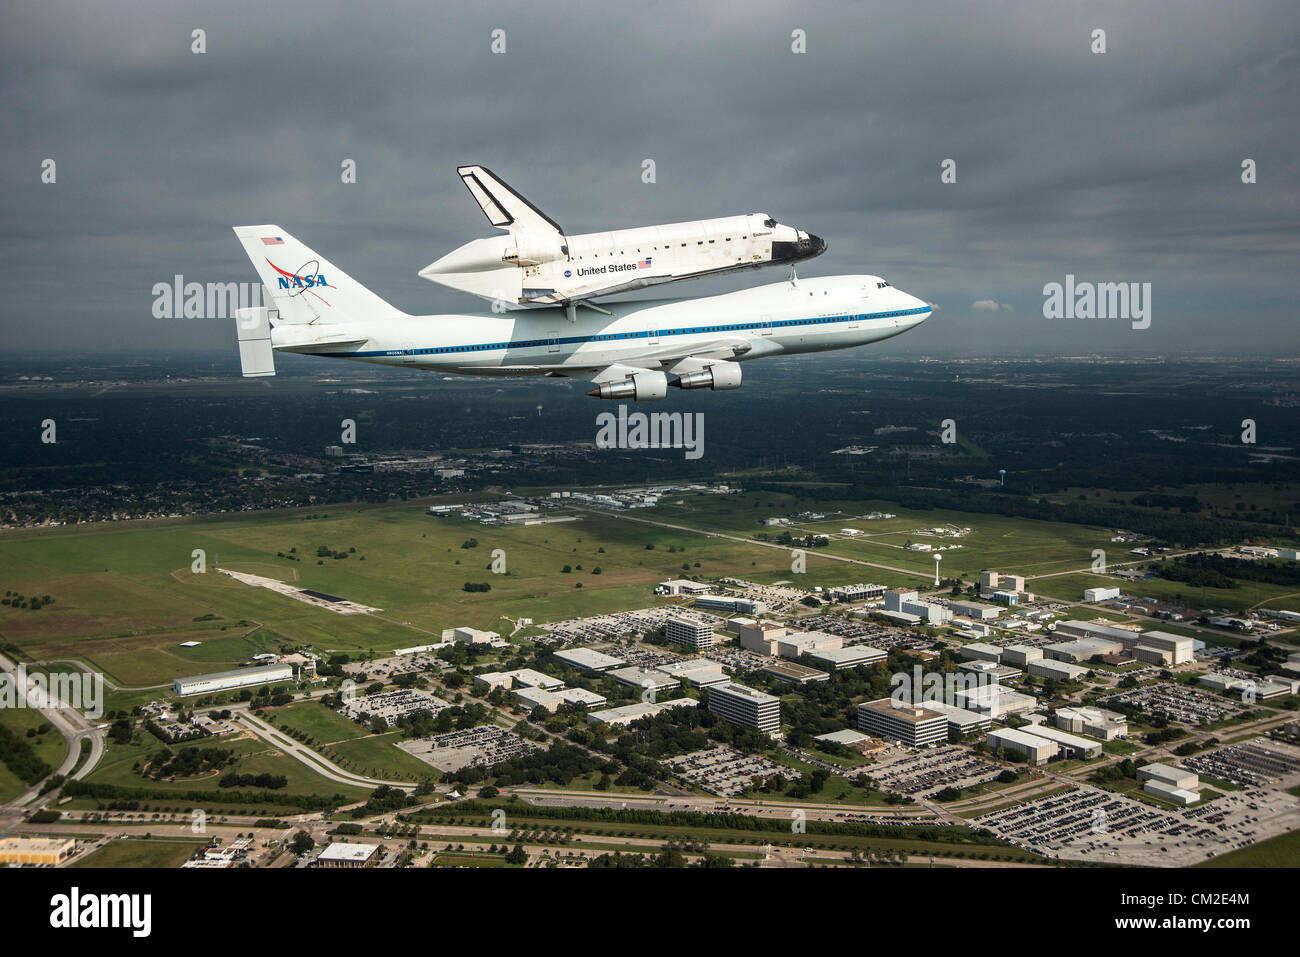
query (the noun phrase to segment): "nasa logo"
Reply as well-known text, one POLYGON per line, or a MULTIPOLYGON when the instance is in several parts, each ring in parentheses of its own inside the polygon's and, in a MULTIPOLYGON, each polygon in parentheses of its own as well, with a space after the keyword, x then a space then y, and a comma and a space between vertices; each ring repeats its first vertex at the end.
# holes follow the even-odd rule
POLYGON ((564 277, 567 278, 571 278, 572 274, 571 270, 566 269, 564 272, 564 277))
POLYGON ((318 274, 314 276, 304 276, 296 275, 288 277, 277 277, 279 288, 283 289, 304 288, 310 288, 314 286, 327 286, 328 284, 322 275, 318 274))

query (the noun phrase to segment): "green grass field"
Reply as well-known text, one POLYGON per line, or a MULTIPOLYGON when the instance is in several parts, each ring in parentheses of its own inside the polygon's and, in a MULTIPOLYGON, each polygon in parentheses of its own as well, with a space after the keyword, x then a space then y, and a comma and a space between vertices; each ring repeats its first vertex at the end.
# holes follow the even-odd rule
MULTIPOLYGON (((32 747, 35 752, 52 770, 60 767, 67 756, 67 741, 51 724, 45 733, 27 737, 28 729, 37 729, 49 723, 39 711, 28 708, 0 708, 0 724, 12 731, 32 747)), ((0 803, 11 800, 26 791, 29 785, 20 780, 10 769, 0 762, 0 803)))
MULTIPOLYGON (((201 743, 191 742, 168 746, 173 752, 189 746, 214 747, 232 751, 238 759, 221 772, 234 771, 241 774, 269 773, 286 777, 289 781, 285 788, 268 792, 272 794, 332 796, 339 793, 351 801, 364 799, 369 790, 338 784, 321 776, 299 761, 269 747, 265 742, 251 736, 237 738, 205 739, 201 743)), ((171 781, 155 781, 144 777, 134 769, 138 762, 141 766, 164 745, 149 733, 138 735, 138 742, 122 745, 110 742, 100 764, 86 780, 95 783, 178 792, 195 791, 210 792, 218 804, 227 790, 219 787, 220 773, 211 772, 171 781)))
POLYGON ((112 841, 70 866, 74 868, 169 869, 179 867, 206 843, 201 841, 126 838, 112 841))
POLYGON ((1230 852, 1195 865, 1201 868, 1295 868, 1300 861, 1300 829, 1230 852))

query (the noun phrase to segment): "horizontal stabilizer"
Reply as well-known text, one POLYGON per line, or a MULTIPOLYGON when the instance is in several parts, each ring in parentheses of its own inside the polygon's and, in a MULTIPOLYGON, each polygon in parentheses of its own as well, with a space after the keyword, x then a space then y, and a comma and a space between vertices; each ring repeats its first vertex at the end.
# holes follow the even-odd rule
POLYGON ((240 308, 236 312, 237 336, 243 377, 262 377, 275 375, 274 358, 271 344, 270 311, 267 307, 240 308))

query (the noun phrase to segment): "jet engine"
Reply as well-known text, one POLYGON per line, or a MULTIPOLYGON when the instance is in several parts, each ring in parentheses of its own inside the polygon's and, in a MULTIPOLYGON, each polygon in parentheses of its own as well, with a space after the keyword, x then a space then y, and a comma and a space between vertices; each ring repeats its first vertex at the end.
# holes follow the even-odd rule
POLYGON ((742 372, 739 364, 728 362, 717 362, 703 370, 682 374, 671 384, 684 390, 708 388, 714 390, 727 390, 739 388, 742 383, 742 372))
POLYGON ((609 382, 599 383, 597 388, 585 393, 589 396, 612 400, 631 399, 638 401, 652 401, 666 399, 667 389, 667 377, 663 372, 647 371, 635 373, 626 379, 609 382))

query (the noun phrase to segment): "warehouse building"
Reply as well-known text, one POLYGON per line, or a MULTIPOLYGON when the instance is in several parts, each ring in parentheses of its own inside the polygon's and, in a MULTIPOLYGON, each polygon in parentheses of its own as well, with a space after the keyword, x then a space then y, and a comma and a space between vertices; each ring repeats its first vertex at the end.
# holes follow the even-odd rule
POLYGON ((1031 711, 1038 705, 1035 698, 995 684, 964 690, 956 690, 956 705, 996 718, 1015 713, 1031 711))
POLYGON ((1199 776, 1194 772, 1172 766, 1159 763, 1152 763, 1138 768, 1137 773, 1138 779, 1143 782, 1143 789, 1156 796, 1182 805, 1189 805, 1200 801, 1199 776))
POLYGON ((1053 630, 1056 635, 1063 638, 1078 639, 1102 639, 1122 645, 1137 636, 1137 632, 1130 629, 1120 628, 1113 625, 1077 620, 1061 620, 1053 630))
POLYGON ((762 672, 783 681, 796 684, 804 684, 815 682, 827 681, 829 677, 828 673, 792 662, 786 661, 776 661, 761 668, 762 672))
POLYGON ((675 615, 667 618, 665 625, 665 636, 668 640, 685 646, 696 652, 712 647, 715 641, 714 629, 711 624, 692 618, 675 615))
POLYGON ((1007 681, 1013 679, 1022 674, 1021 670, 1007 665, 985 660, 965 661, 958 665, 958 669, 965 672, 984 676, 992 681, 1007 681))
POLYGON ((820 649, 804 652, 814 661, 833 670, 837 670, 872 664, 886 660, 887 654, 882 650, 862 645, 855 645, 836 649, 820 649))
POLYGON ((790 633, 776 639, 776 651, 779 656, 787 658, 795 658, 802 654, 813 651, 835 650, 843 647, 843 638, 818 631, 800 631, 790 633))
POLYGON ((780 699, 749 687, 731 682, 709 688, 708 697, 708 710, 721 717, 729 723, 758 730, 772 735, 780 731, 780 699))
POLYGON ((1035 765, 1042 765, 1060 752, 1060 747, 1057 743, 1022 730, 1010 728, 1003 728, 989 733, 985 740, 986 745, 991 749, 1012 752, 1025 758, 1028 763, 1035 765))
POLYGON ((1102 656, 1121 653, 1125 650, 1125 646, 1121 640, 1090 637, 1073 639, 1044 646, 1043 650, 1046 658, 1059 661, 1074 662, 1088 661, 1095 656, 1102 656))
POLYGON ((1119 587, 1095 587, 1084 590, 1084 602, 1097 602, 1118 599, 1121 593, 1119 587))
POLYGON ((1064 661, 1044 660, 1030 661, 1026 669, 1031 676, 1058 681, 1071 681, 1080 679, 1088 673, 1089 669, 1083 666, 1064 661))
POLYGON ((1021 644, 1007 646, 1002 649, 1001 661, 1007 664, 1025 669, 1031 662, 1043 660, 1044 655, 1042 649, 1021 644))
POLYGON ((689 685, 697 687, 708 687, 724 683, 729 680, 721 665, 709 659, 697 658, 688 658, 678 661, 658 665, 657 669, 689 685))
POLYGON ((684 707, 699 707, 699 701, 689 698, 680 698, 669 701, 652 703, 644 702, 591 712, 587 716, 587 724, 592 725, 603 723, 615 726, 626 726, 641 718, 651 717, 671 708, 684 707))
POLYGON ((1144 660, 1140 653, 1147 648, 1152 648, 1169 654, 1170 658, 1166 663, 1177 665, 1194 661, 1193 638, 1173 634, 1156 630, 1141 633, 1132 647, 1138 660, 1144 660))
POLYGON ((177 679, 173 680, 173 690, 176 695, 183 696, 217 692, 278 681, 293 681, 294 673, 292 667, 278 664, 274 665, 237 669, 230 671, 177 679))
POLYGON ((627 665, 624 660, 587 648, 573 648, 554 651, 555 657, 566 664, 584 671, 593 673, 609 671, 627 665))
POLYGON ((326 868, 362 868, 373 865, 378 859, 378 845, 353 843, 333 842, 316 858, 316 866, 326 868))
POLYGON ((1035 736, 1046 739, 1057 744, 1066 756, 1078 759, 1088 759, 1101 756, 1103 749, 1101 742, 1080 737, 1055 727, 1041 724, 1023 730, 1035 736))
POLYGON ((1137 768, 1137 776, 1140 781, 1158 780, 1173 787, 1189 790, 1195 790, 1199 788, 1199 777, 1197 773, 1182 768, 1161 763, 1151 763, 1137 768))
POLYGON ((967 617, 978 620, 989 620, 997 618, 1004 610, 1001 606, 984 603, 969 601, 951 601, 948 606, 955 615, 967 617))
POLYGON ((607 673, 621 684, 657 693, 680 687, 680 682, 677 678, 657 669, 633 666, 614 670, 607 673))
POLYGON ((948 720, 944 714, 928 708, 895 703, 890 697, 858 704, 858 730, 889 740, 895 740, 912 747, 919 747, 946 741, 948 720))
POLYGON ((0 838, 0 865, 56 866, 68 860, 75 852, 75 838, 14 837, 0 838))
POLYGON ((1003 648, 985 643, 973 643, 962 646, 958 651, 958 656, 968 661, 978 660, 996 663, 1000 661, 1003 648))

